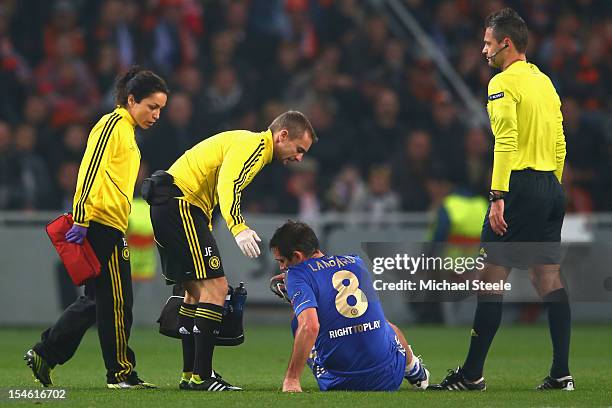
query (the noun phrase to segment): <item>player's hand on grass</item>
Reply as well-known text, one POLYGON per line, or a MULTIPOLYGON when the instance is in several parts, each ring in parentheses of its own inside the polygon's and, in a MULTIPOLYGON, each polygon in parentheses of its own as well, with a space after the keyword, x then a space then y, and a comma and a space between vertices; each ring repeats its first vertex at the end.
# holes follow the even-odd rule
POLYGON ((299 379, 295 379, 285 378, 283 384, 283 392, 302 392, 302 391, 299 379))
POLYGON ((245 256, 247 256, 251 258, 255 258, 259 256, 261 252, 257 242, 261 242, 261 240, 255 231, 251 229, 247 229, 234 236, 237 244, 245 256))
POLYGON ((86 236, 87 232, 87 227, 81 226, 74 223, 70 230, 65 235, 66 242, 79 244, 80 245, 82 244, 86 236))
POLYGON ((504 219, 504 201, 502 198, 491 203, 489 214, 489 219, 490 225, 492 229, 496 234, 501 236, 506 233, 508 227, 504 219))

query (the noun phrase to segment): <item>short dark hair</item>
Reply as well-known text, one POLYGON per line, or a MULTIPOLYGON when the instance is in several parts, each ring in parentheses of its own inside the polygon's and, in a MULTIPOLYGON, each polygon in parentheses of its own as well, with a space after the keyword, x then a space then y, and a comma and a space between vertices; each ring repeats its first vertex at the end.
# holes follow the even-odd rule
POLYGON ((492 28, 494 38, 500 43, 504 37, 509 37, 519 53, 525 53, 528 41, 528 30, 525 22, 516 11, 508 7, 492 13, 487 16, 485 20, 485 28, 492 28))
POLYGON ((114 91, 115 103, 123 107, 127 107, 127 101, 130 94, 134 96, 135 102, 140 103, 145 98, 154 93, 160 92, 169 95, 169 90, 167 84, 163 79, 153 72, 137 66, 135 66, 117 78, 114 91))
POLYGON ((317 143, 318 138, 308 118, 302 112, 290 110, 276 117, 269 126, 269 128, 273 133, 283 129, 287 129, 290 138, 293 139, 301 137, 305 131, 308 133, 313 143, 317 143))
POLYGON ((269 246, 270 250, 276 248, 281 256, 290 259, 293 255, 293 251, 298 251, 303 253, 307 257, 311 256, 320 249, 318 239, 314 231, 306 223, 289 220, 276 230, 270 241, 269 246))

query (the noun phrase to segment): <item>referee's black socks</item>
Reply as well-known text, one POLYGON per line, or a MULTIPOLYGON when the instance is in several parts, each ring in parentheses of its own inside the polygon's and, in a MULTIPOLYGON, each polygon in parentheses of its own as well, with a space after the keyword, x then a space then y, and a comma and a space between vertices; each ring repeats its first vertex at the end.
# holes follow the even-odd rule
POLYGON ((486 294, 484 295, 478 295, 478 301, 471 333, 471 340, 468 354, 462 368, 463 375, 469 381, 477 381, 482 377, 484 365, 488 351, 501 322, 503 294, 486 294))
POLYGON ((548 320, 553 349, 553 360, 550 372, 550 376, 554 378, 559 378, 570 375, 568 363, 571 331, 571 314, 568 299, 568 295, 565 289, 563 288, 551 292, 542 298, 548 310, 548 320))
POLYGON ((219 334, 222 318, 223 307, 221 306, 209 303, 199 303, 195 313, 193 332, 195 336, 195 351, 194 368, 193 372, 197 379, 203 380, 212 376, 212 358, 217 335, 219 334))
POLYGON ((192 373, 194 364, 195 352, 195 344, 193 332, 195 313, 197 308, 197 304, 191 304, 183 303, 179 309, 178 330, 181 337, 183 356, 183 373, 192 373))

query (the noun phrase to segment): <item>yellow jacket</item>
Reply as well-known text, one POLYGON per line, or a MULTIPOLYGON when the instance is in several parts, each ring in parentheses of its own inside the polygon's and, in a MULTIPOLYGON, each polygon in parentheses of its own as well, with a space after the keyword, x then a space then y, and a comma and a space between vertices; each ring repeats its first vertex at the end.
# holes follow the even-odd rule
POLYGON ((90 132, 85 153, 80 165, 78 176, 73 208, 73 216, 76 224, 88 227, 91 220, 117 229, 125 233, 128 225, 128 221, 134 189, 140 163, 140 153, 135 138, 135 122, 126 109, 118 107, 113 112, 103 116, 90 132))
POLYGON ((257 133, 244 130, 235 130, 220 133, 202 141, 186 152, 172 165, 168 171, 174 178, 174 182, 183 192, 185 201, 202 209, 210 221, 214 207, 219 204, 221 213, 227 224, 229 230, 234 236, 248 228, 241 214, 240 206, 242 190, 251 182, 254 177, 266 164, 270 163, 273 157, 273 145, 272 134, 270 130, 257 133))

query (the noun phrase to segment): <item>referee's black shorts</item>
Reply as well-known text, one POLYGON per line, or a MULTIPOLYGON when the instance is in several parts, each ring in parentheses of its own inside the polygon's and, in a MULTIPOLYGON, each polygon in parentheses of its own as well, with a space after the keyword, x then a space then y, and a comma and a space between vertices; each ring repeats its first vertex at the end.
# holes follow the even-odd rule
POLYGON ((562 187, 553 172, 527 170, 513 171, 511 175, 509 192, 504 196, 504 218, 508 227, 507 232, 501 236, 494 233, 490 226, 489 217, 490 206, 485 217, 481 235, 481 254, 486 255, 486 262, 498 265, 510 267, 525 268, 535 264, 559 264, 561 256, 560 246, 561 230, 565 214, 565 195, 562 187))
POLYGON ((168 284, 180 283, 191 280, 198 280, 222 277, 224 273, 218 249, 214 238, 209 228, 209 220, 199 207, 190 204, 182 198, 171 197, 165 204, 151 206, 151 217, 155 238, 160 255, 163 273, 168 284))

